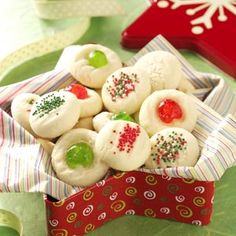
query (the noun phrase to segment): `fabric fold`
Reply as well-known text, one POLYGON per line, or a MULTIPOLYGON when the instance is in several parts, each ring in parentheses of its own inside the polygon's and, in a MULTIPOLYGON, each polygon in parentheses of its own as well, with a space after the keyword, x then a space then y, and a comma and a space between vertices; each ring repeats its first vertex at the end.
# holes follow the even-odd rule
MULTIPOLYGON (((139 57, 153 50, 164 50, 175 54, 181 63, 185 77, 193 83, 196 89, 194 98, 199 114, 197 122, 193 134, 197 139, 202 150, 201 155, 197 163, 194 167, 179 167, 163 169, 147 169, 141 168, 137 170, 171 177, 196 179, 202 181, 214 181, 219 180, 226 170, 232 166, 236 165, 236 119, 230 114, 235 114, 236 110, 236 96, 220 77, 210 74, 205 74, 195 71, 173 46, 168 43, 161 35, 153 40, 126 64, 133 65, 139 57)), ((29 79, 25 81, 7 86, 0 87, 0 167, 2 171, 0 174, 0 188, 2 191, 25 192, 43 192, 57 199, 63 199, 82 189, 80 188, 68 185, 57 178, 53 170, 50 157, 46 153, 36 139, 32 136, 10 117, 10 107, 12 99, 18 94, 25 92, 32 92, 40 95, 55 90, 61 89, 74 81, 72 77, 68 72, 59 70, 54 70, 29 79)))

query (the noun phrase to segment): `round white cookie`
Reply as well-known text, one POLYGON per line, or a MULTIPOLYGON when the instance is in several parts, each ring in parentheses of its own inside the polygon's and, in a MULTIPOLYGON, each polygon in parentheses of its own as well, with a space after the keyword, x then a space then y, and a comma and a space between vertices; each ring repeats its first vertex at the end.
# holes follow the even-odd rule
POLYGON ((34 135, 34 133, 30 125, 29 120, 31 109, 33 105, 40 97, 39 95, 31 93, 24 93, 17 95, 13 100, 11 106, 11 113, 14 120, 15 120, 23 127, 29 132, 34 135))
POLYGON ((93 130, 93 117, 86 117, 84 118, 80 118, 78 122, 77 122, 73 128, 83 128, 91 130, 93 130))
POLYGON ((136 63, 135 66, 141 69, 143 69, 148 73, 151 83, 152 92, 153 91, 165 89, 176 89, 178 86, 180 81, 183 76, 182 70, 181 69, 181 65, 177 58, 172 54, 168 52, 164 51, 155 51, 148 53, 140 58, 136 63))
POLYGON ((117 69, 122 67, 121 61, 119 57, 115 52, 108 48, 98 44, 88 44, 82 46, 79 51, 70 65, 69 70, 73 77, 77 80, 82 84, 89 87, 94 88, 101 88, 106 80, 107 77, 117 69), (104 55, 98 55, 96 60, 100 61, 101 60, 105 60, 108 62, 101 66, 97 67, 90 64, 89 55, 94 52, 97 52, 104 55))
POLYGON ((114 113, 118 113, 122 111, 126 112, 128 114, 132 114, 139 110, 140 107, 145 98, 150 94, 151 90, 150 82, 145 72, 135 67, 126 67, 120 69, 116 71, 107 78, 106 82, 103 86, 102 91, 102 99, 105 106, 109 111, 114 113))
POLYGON ((69 92, 65 91, 55 91, 43 95, 33 104, 30 115, 29 120, 31 126, 33 130, 38 136, 46 138, 54 138, 59 136, 71 129, 72 129, 78 120, 80 115, 80 104, 78 100, 75 95, 69 92))
POLYGON ((184 78, 183 77, 180 81, 180 82, 177 88, 179 91, 183 91, 182 92, 191 94, 192 93, 196 90, 195 89, 194 87, 188 79, 184 78))
POLYGON ((136 123, 140 124, 139 119, 139 112, 141 111, 137 111, 137 112, 133 114, 134 119, 136 122, 136 123))
POLYGON ((88 98, 83 99, 79 99, 79 100, 81 107, 81 112, 80 116, 81 118, 93 116, 97 114, 102 110, 103 106, 102 100, 98 93, 91 89, 85 88, 87 89, 88 97, 88 98))
POLYGON ((110 112, 102 112, 100 113, 93 118, 93 126, 95 130, 95 131, 99 132, 107 123, 111 121, 112 117, 114 114, 110 112))
POLYGON ((82 85, 77 83, 75 83, 66 87, 64 90, 73 93, 77 97, 79 101, 81 106, 80 115, 81 118, 88 117, 92 116, 97 114, 102 110, 103 106, 102 100, 99 94, 95 91, 91 89, 89 89, 82 85))
POLYGON ((141 107, 139 115, 139 121, 141 126, 145 128, 149 135, 153 135, 154 134, 162 129, 170 127, 176 127, 183 128, 191 132, 195 126, 197 119, 197 110, 194 102, 192 98, 188 95, 182 92, 175 90, 164 90, 160 91, 153 92, 148 98, 146 98, 141 107))
POLYGON ((85 187, 91 185, 95 183, 105 176, 108 170, 108 166, 104 163, 100 161, 97 154, 93 151, 92 152, 92 159, 86 160, 87 156, 91 154, 87 154, 87 152, 82 153, 77 150, 73 157, 73 161, 78 161, 75 166, 70 166, 70 159, 68 163, 68 151, 73 145, 80 144, 84 144, 88 145, 90 149, 94 150, 95 141, 97 137, 97 133, 93 131, 86 129, 72 129, 60 137, 56 143, 52 153, 52 164, 55 171, 59 179, 71 185, 85 187), (86 161, 90 161, 85 166, 86 161))
POLYGON ((138 168, 144 164, 150 154, 151 146, 149 138, 147 134, 143 128, 137 124, 130 122, 121 120, 117 121, 113 121, 108 123, 102 128, 98 134, 95 144, 95 151, 99 154, 103 161, 107 163, 111 167, 117 170, 125 171, 129 171, 134 170, 138 168))
POLYGON ((45 139, 37 138, 37 142, 38 142, 42 145, 44 149, 48 154, 49 155, 51 155, 52 152, 54 147, 54 143, 49 141, 50 140, 45 139))
POLYGON ((168 128, 162 130, 151 137, 151 154, 145 164, 146 168, 163 168, 183 166, 194 166, 199 158, 199 151, 200 153, 198 142, 196 138, 189 132, 181 128, 168 128))

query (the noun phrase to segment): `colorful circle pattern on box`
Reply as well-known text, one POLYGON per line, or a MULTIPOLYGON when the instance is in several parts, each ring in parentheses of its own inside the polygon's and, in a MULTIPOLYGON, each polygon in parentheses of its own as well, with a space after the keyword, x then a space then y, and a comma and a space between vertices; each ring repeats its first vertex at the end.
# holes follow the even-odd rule
POLYGON ((149 217, 168 219, 175 220, 196 225, 204 225, 209 223, 211 218, 214 193, 214 182, 203 182, 169 177, 132 171, 133 172, 121 173, 99 182, 93 186, 82 191, 70 197, 63 201, 53 202, 46 200, 47 207, 49 212, 48 225, 50 235, 64 236, 69 235, 82 235, 91 231, 102 225, 108 221, 124 215, 141 215, 149 217))

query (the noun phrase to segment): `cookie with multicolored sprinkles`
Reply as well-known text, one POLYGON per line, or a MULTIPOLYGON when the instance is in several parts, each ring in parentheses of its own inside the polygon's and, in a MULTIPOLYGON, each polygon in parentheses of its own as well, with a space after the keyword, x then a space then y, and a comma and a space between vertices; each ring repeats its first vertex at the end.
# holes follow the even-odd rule
POLYGON ((147 78, 147 74, 143 71, 135 67, 126 67, 118 70, 108 77, 102 89, 102 99, 106 108, 111 112, 116 113, 120 113, 118 112, 124 111, 128 114, 132 114, 139 110, 140 107, 145 98, 150 94, 151 90, 150 80, 147 78))
POLYGON ((194 166, 198 160, 199 154, 199 146, 196 138, 189 132, 183 129, 179 128, 168 128, 162 130, 151 137, 151 153, 148 159, 145 164, 147 168, 164 168, 182 166, 194 166))
POLYGON ((151 148, 151 144, 148 136, 145 130, 139 125, 133 122, 126 121, 122 120, 116 120, 107 123, 99 132, 95 144, 95 151, 101 158, 101 159, 111 167, 117 170, 126 171, 130 171, 138 168, 144 164, 150 154, 151 148))

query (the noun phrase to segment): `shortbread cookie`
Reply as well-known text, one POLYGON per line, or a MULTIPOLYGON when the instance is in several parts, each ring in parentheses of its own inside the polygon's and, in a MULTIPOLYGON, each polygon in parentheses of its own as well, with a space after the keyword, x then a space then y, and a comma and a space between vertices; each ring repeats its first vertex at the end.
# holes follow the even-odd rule
POLYGON ((125 112, 119 112, 118 114, 114 114, 109 112, 103 112, 97 115, 93 118, 93 125, 96 131, 98 132, 109 122, 115 120, 123 120, 133 122, 135 122, 135 120, 129 115, 125 112))
POLYGON ((15 120, 23 127, 29 132, 34 135, 34 133, 30 125, 29 120, 31 109, 34 103, 38 100, 40 96, 36 94, 32 93, 24 93, 17 95, 13 100, 11 106, 11 113, 14 120, 15 120))
POLYGON ((142 127, 135 123, 121 120, 116 120, 108 123, 102 128, 98 134, 95 145, 95 152, 99 154, 103 161, 116 170, 127 171, 135 170, 136 169, 143 165, 148 158, 150 154, 151 146, 149 138, 146 132, 142 127))
POLYGON ((199 158, 199 146, 196 138, 189 132, 181 128, 168 128, 162 130, 151 137, 151 143, 152 147, 151 150, 151 154, 145 164, 147 168, 164 168, 182 166, 194 166, 199 158))
POLYGON ((111 119, 114 114, 110 112, 102 112, 100 113, 93 118, 93 126, 95 130, 95 131, 99 132, 107 123, 111 121, 111 119))
POLYGON ((118 70, 109 76, 102 88, 102 99, 104 104, 108 111, 115 113, 120 113, 118 112, 124 111, 128 114, 132 114, 139 110, 140 107, 145 98, 150 94, 151 90, 150 82, 144 71, 139 70, 135 67, 126 67, 118 70))
POLYGON ((121 61, 119 57, 115 52, 108 48, 98 44, 88 44, 82 46, 72 62, 69 68, 70 73, 72 74, 74 78, 84 85, 93 88, 101 88, 106 80, 107 77, 116 70, 122 67, 121 61))
POLYGON ((105 176, 108 170, 108 167, 105 163, 101 162, 94 150, 95 141, 97 136, 96 132, 86 129, 73 129, 61 136, 56 143, 52 153, 52 164, 55 171, 59 179, 71 185, 76 186, 84 187, 89 186, 95 183, 105 176))
POLYGON ((49 155, 51 155, 52 152, 54 147, 54 143, 46 139, 38 138, 37 137, 37 142, 38 142, 42 145, 44 149, 48 154, 49 155))
POLYGON ((56 92, 56 91, 45 94, 38 99, 33 105, 31 111, 29 119, 30 125, 35 133, 40 137, 49 138, 54 138, 59 136, 71 129, 72 129, 78 120, 80 115, 80 103, 74 94, 66 91, 62 91, 56 92))
POLYGON ((71 84, 64 90, 74 93, 77 97, 79 101, 81 106, 80 115, 81 118, 93 116, 99 113, 102 109, 103 105, 101 97, 98 94, 98 93, 91 89, 89 89, 79 84, 71 84))
POLYGON ((184 78, 183 77, 180 81, 180 82, 177 88, 178 90, 183 92, 186 93, 190 94, 194 92, 195 90, 194 86, 192 84, 188 79, 184 78))
POLYGON ((181 65, 177 58, 172 54, 168 52, 164 51, 155 51, 148 53, 140 58, 135 65, 135 67, 137 67, 141 69, 143 69, 148 73, 151 83, 152 91, 160 90, 165 89, 176 89, 178 86, 180 81, 183 76, 182 70, 181 69, 181 65))
POLYGON ((194 102, 190 96, 182 92, 175 90, 164 90, 160 91, 157 91, 150 95, 143 103, 141 107, 139 117, 140 125, 145 128, 149 135, 153 135, 154 134, 162 129, 170 127, 176 127, 183 128, 191 132, 195 126, 197 118, 197 112, 196 107, 194 102))
POLYGON ((83 118, 80 118, 79 120, 73 128, 83 128, 91 130, 93 130, 93 117, 87 117, 83 118))

